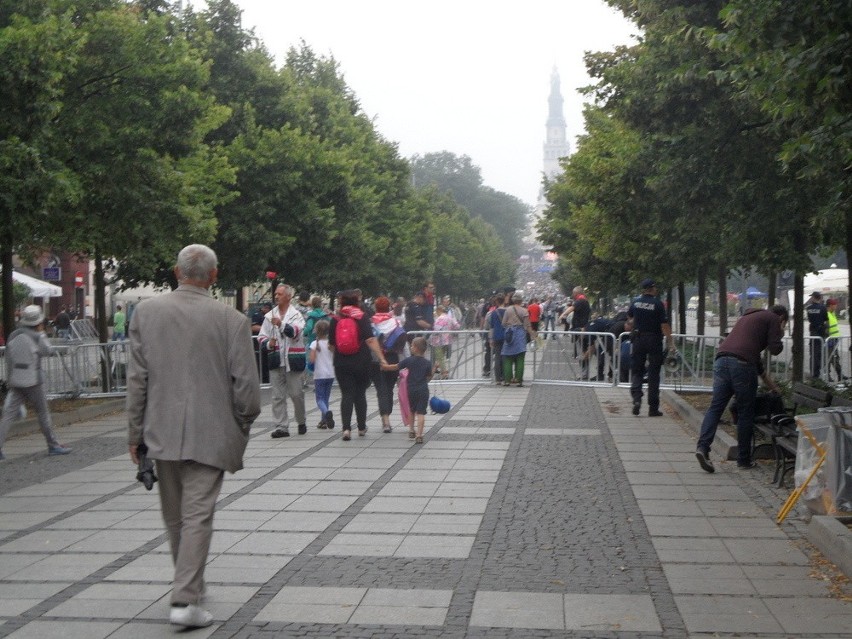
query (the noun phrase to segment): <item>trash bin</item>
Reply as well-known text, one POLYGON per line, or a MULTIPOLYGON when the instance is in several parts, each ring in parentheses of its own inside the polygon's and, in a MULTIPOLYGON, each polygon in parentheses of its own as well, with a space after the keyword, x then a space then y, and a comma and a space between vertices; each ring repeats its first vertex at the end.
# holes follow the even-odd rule
POLYGON ((845 407, 830 408, 820 409, 819 413, 828 418, 831 427, 827 441, 826 478, 826 487, 832 499, 832 510, 827 514, 852 514, 852 409, 845 407))
MULTIPOLYGON (((819 414, 811 414, 796 418, 799 431, 794 476, 796 488, 800 488, 811 475, 821 456, 821 452, 814 445, 809 437, 802 431, 802 427, 806 428, 820 447, 825 448, 831 435, 832 425, 827 416, 819 414)), ((805 487, 800 499, 815 514, 824 515, 831 513, 833 500, 828 488, 828 479, 829 471, 824 462, 816 472, 805 487)))

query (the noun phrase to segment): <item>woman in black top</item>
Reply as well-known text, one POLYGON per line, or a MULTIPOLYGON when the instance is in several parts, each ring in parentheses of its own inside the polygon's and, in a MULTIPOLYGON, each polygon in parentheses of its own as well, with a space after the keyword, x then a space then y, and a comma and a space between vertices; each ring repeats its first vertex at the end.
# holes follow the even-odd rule
POLYGON ((374 336, 370 320, 360 307, 360 298, 355 290, 347 290, 338 294, 338 303, 339 313, 332 317, 330 325, 329 344, 334 352, 334 362, 335 376, 341 391, 341 403, 340 412, 343 426, 342 439, 349 442, 351 436, 351 420, 354 407, 359 435, 364 436, 367 431, 367 403, 366 392, 370 384, 371 351, 382 365, 387 363, 377 341, 374 336), (358 336, 358 350, 351 354, 345 354, 337 348, 338 328, 343 318, 351 318, 357 326, 358 336))

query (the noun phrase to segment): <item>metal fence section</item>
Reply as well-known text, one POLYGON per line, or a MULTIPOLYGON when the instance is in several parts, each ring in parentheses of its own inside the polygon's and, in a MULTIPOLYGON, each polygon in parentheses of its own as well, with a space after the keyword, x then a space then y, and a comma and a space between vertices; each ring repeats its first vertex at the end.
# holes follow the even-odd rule
MULTIPOLYGON (((617 386, 629 388, 631 374, 629 368, 629 333, 616 337, 609 333, 579 333, 563 331, 540 331, 537 339, 527 344, 525 382, 590 386, 617 386)), ((103 396, 121 396, 126 392, 127 370, 131 347, 130 341, 116 341, 105 343, 78 343, 55 339, 56 356, 41 360, 50 397, 103 396)), ((487 333, 481 330, 461 330, 444 332, 409 332, 410 337, 425 336, 429 347, 427 356, 441 368, 435 379, 448 383, 493 383, 495 358, 487 342, 487 333)), ((721 341, 721 337, 677 334, 674 337, 678 355, 676 364, 662 366, 660 387, 678 390, 711 391, 713 382, 713 364, 721 341)), ((837 382, 837 365, 842 379, 852 377, 850 357, 851 337, 842 337, 829 345, 824 339, 807 337, 805 345, 805 373, 810 373, 811 343, 822 352, 823 380, 837 382)), ((792 377, 792 338, 787 336, 782 354, 770 358, 770 370, 776 380, 785 382, 792 377)), ((268 385, 268 373, 264 360, 266 353, 256 346, 255 354, 262 387, 268 385)), ((4 349, 0 347, 0 380, 6 380, 4 349)))
MULTIPOLYGON (((127 341, 110 342, 105 344, 95 343, 70 344, 65 340, 52 340, 54 344, 54 356, 42 358, 41 364, 45 379, 47 396, 51 398, 89 396, 123 396, 126 391, 126 373, 131 344, 127 341)), ((3 361, 0 367, 0 377, 4 382, 7 378, 7 371, 5 363, 5 348, 0 348, 0 357, 3 361)))

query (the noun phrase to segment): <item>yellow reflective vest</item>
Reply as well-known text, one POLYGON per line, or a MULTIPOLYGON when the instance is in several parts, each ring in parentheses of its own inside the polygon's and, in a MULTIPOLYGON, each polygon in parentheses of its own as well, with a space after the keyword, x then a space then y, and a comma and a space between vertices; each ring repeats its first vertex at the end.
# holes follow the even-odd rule
POLYGON ((840 338, 840 331, 838 321, 835 313, 829 311, 827 312, 828 320, 828 338, 840 338))

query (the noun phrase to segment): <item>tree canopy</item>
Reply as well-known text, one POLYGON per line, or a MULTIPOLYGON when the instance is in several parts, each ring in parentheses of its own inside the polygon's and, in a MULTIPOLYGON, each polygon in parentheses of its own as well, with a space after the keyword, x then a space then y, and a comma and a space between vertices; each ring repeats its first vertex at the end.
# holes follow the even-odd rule
POLYGON ((427 277, 444 282, 443 293, 478 296, 512 278, 513 254, 493 229, 517 223, 519 202, 479 183, 464 206, 413 188, 410 162, 400 157, 395 144, 380 135, 346 83, 334 58, 317 55, 305 45, 292 48, 280 69, 251 30, 242 29, 239 8, 232 0, 211 0, 202 12, 189 8, 178 13, 171 4, 160 0, 0 0, 0 73, 4 82, 0 144, 0 253, 3 269, 4 330, 12 328, 11 255, 31 258, 50 248, 90 256, 96 264, 96 313, 105 339, 106 325, 104 264, 111 262, 126 285, 164 281, 178 248, 190 242, 210 242, 220 257, 220 285, 235 289, 261 281, 269 269, 297 286, 325 292, 357 285, 366 291, 407 295, 427 277))

